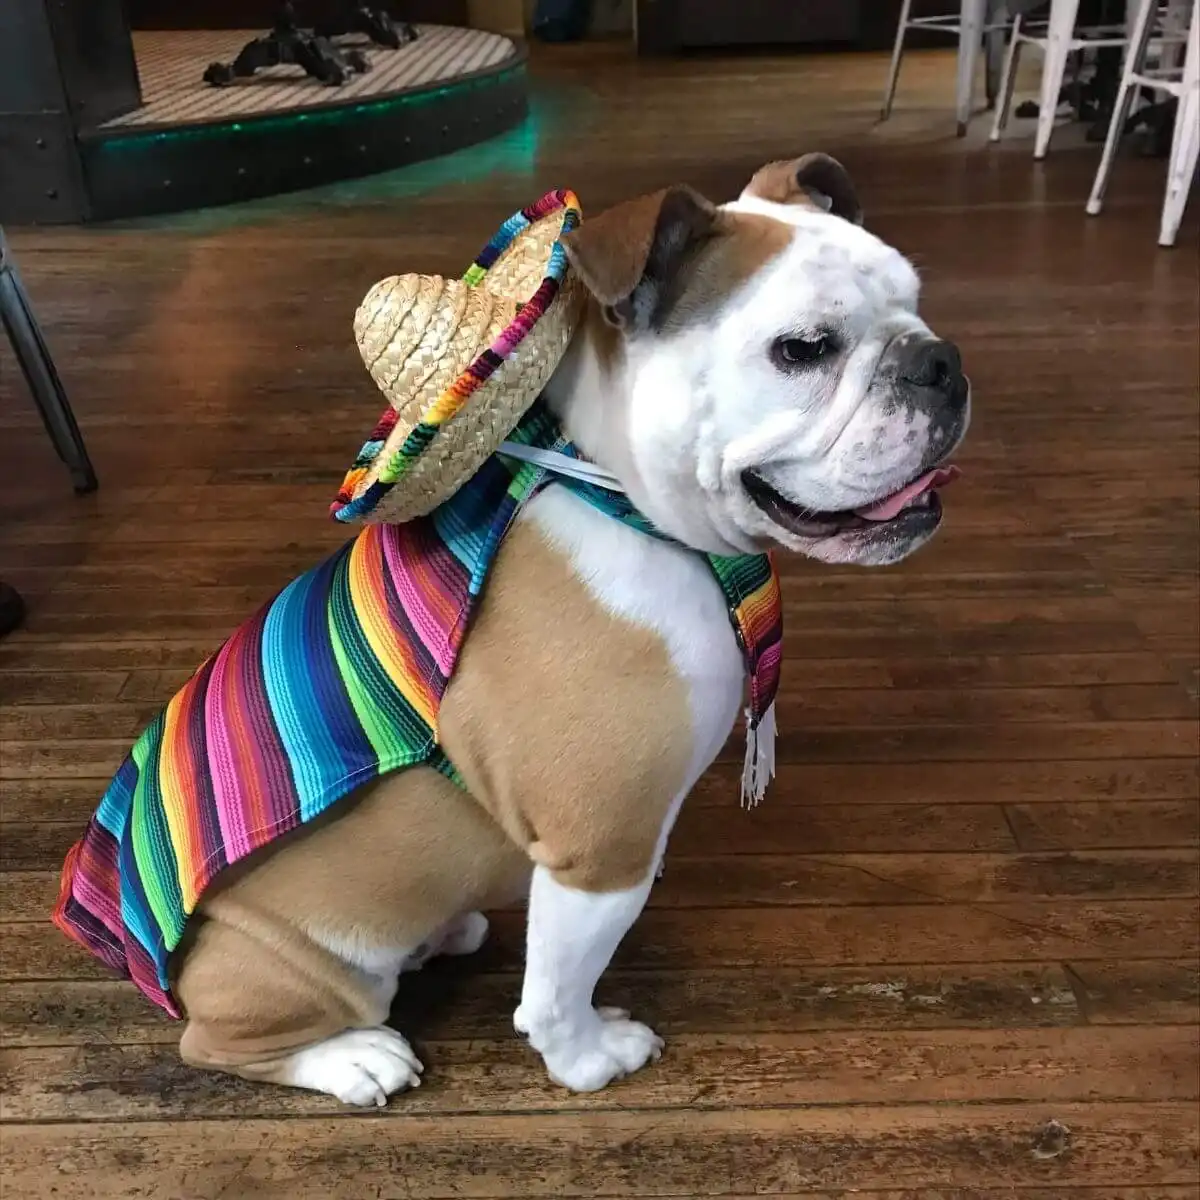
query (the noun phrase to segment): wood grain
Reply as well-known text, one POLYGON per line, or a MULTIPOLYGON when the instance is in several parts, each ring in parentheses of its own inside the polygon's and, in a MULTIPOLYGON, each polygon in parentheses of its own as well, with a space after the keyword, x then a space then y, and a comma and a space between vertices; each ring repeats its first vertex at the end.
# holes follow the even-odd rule
MULTIPOLYGON (((964 1102, 1031 1102, 1054 1105, 1112 1092, 1112 1079, 1121 1080, 1115 1099, 1146 1101, 1200 1100, 1200 1049, 1191 1026, 1162 1026, 1131 1031, 1116 1040, 1106 1028, 1054 1028, 1029 1031, 940 1031, 938 1037, 898 1031, 803 1034, 684 1035, 672 1039, 661 1070, 634 1076, 619 1087, 571 1101, 580 1111, 665 1110, 727 1110, 750 1102, 767 1107, 964 1102)), ((0 1051, 0 1121, 18 1113, 22 1120, 116 1121, 274 1118, 337 1113, 341 1106, 334 1098, 296 1091, 276 1092, 239 1080, 214 1080, 183 1065, 171 1045, 96 1045, 0 1051)), ((420 1043, 430 1080, 396 1102, 392 1116, 469 1114, 474 1111, 547 1113, 562 1108, 562 1097, 520 1038, 420 1043)))
MULTIPOLYGON (((1083 1023, 1074 980, 1059 964, 993 962, 943 966, 721 969, 668 967, 656 972, 612 970, 601 984, 602 997, 631 1007, 673 1034, 806 1032, 820 1030, 984 1028, 1038 1028, 1083 1023)), ((46 1046, 151 1042, 175 1045, 181 1030, 124 983, 107 977, 104 981, 65 980, 50 988, 41 983, 8 982, 0 992, 0 1029, 3 1045, 46 1046)), ((487 971, 471 965, 439 962, 406 980, 393 1009, 394 1020, 414 1037, 438 1039, 506 1037, 511 1029, 511 1011, 521 987, 517 970, 487 971)), ((1084 965, 1093 1011, 1103 1011, 1099 980, 1110 980, 1114 992, 1131 979, 1137 992, 1155 995, 1155 1024, 1186 1024, 1196 1005, 1196 971, 1185 963, 1153 963, 1084 965)))
POLYGON ((531 1124, 525 1116, 302 1118, 298 1120, 74 1123, 9 1127, 0 1154, 6 1180, 22 1195, 53 1194, 66 1200, 94 1196, 93 1180, 103 1177, 118 1195, 136 1197, 241 1195, 286 1200, 346 1195, 347 1185, 359 1196, 488 1197, 596 1196, 629 1194, 668 1195, 774 1194, 821 1186, 853 1190, 879 1180, 922 1188, 1068 1184, 1076 1186, 1192 1185, 1198 1150, 1192 1103, 1055 1105, 1055 1119, 1071 1131, 1069 1148, 1054 1158, 1038 1155, 1040 1121, 1018 1106, 871 1106, 719 1112, 562 1113, 531 1124))
POLYGON ((770 1195, 795 1200, 1200 1200, 1200 614, 1200 294, 1195 210, 1172 253, 1153 249, 1164 164, 1123 155, 1101 219, 1081 213, 1097 154, 1066 127, 1037 170, 1022 137, 985 149, 983 119, 953 138, 953 53, 909 56, 893 120, 875 125, 884 60, 836 55, 639 61, 618 45, 536 49, 532 155, 480 177, 466 158, 254 205, 120 227, 8 231, 103 482, 97 495, 75 499, 8 357, 0 357, 0 578, 22 588, 28 626, 0 644, 0 1191, 23 1199, 266 1200, 770 1195), (685 806, 650 906, 600 986, 600 1001, 628 1006, 667 1037, 662 1063, 591 1098, 557 1090, 511 1031, 523 950, 521 913, 495 913, 493 939, 479 955, 405 976, 391 1017, 429 1061, 425 1085, 376 1117, 349 1112, 327 1099, 185 1070, 175 1052, 180 1029, 50 926, 60 864, 140 728, 251 610, 345 539, 326 506, 381 406, 351 344, 349 317, 371 283, 397 269, 459 273, 505 215, 556 185, 576 189, 588 211, 678 180, 729 198, 764 161, 816 148, 837 154, 855 175, 871 227, 911 256, 923 276, 923 314, 965 353, 977 407, 942 532, 919 556, 890 570, 866 571, 783 558, 786 632, 778 779, 762 808, 737 809, 742 746, 734 739, 685 806))

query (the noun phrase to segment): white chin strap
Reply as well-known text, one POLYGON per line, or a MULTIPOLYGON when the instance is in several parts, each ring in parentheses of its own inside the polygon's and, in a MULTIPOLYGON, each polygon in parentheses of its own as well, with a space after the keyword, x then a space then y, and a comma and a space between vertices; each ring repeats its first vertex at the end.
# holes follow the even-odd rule
POLYGON ((498 453, 545 469, 555 474, 569 477, 625 495, 626 489, 613 474, 591 463, 558 452, 516 443, 504 440, 498 449, 498 453))

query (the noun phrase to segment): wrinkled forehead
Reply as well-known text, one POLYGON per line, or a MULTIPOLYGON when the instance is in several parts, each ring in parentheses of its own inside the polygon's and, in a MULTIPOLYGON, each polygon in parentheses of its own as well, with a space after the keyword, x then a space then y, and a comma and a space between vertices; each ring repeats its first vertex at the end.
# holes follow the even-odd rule
POLYGON ((753 307, 774 319, 845 321, 857 326, 879 319, 898 309, 912 310, 916 307, 920 284, 915 270, 901 253, 858 225, 799 204, 779 204, 749 196, 722 207, 727 211, 770 218, 790 227, 790 236, 752 284, 753 307))

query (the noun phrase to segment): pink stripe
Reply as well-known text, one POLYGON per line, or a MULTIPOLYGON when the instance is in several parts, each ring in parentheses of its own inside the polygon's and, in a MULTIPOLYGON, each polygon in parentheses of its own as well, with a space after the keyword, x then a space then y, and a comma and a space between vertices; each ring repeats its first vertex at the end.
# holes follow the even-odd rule
POLYGON ((407 527, 396 527, 394 536, 383 539, 386 565, 401 604, 418 637, 434 659, 443 676, 448 676, 453 669, 456 655, 448 643, 445 629, 437 617, 437 605, 430 605, 431 596, 440 596, 446 609, 456 607, 452 593, 443 588, 422 587, 412 564, 420 561, 421 550, 405 550, 405 543, 412 538, 407 527))
POLYGON ((252 848, 244 821, 245 807, 239 789, 236 756, 228 734, 228 720, 234 716, 228 712, 224 697, 235 644, 243 635, 239 629, 222 648, 215 658, 204 702, 205 724, 213 795, 227 860, 233 862, 249 853, 252 848))
POLYGON ((111 883, 98 883, 86 872, 77 872, 72 882, 72 897, 92 915, 98 918, 118 942, 124 941, 125 933, 120 914, 120 907, 117 899, 119 883, 114 887, 111 883))
POLYGON ((782 642, 775 642, 762 650, 757 659, 757 668, 759 672, 778 667, 781 661, 782 653, 782 642))

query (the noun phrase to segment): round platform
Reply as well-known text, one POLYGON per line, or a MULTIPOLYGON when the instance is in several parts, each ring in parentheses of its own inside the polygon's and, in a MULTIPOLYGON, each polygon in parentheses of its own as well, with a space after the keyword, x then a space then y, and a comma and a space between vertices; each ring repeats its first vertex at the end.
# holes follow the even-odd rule
POLYGON ((203 83, 202 74, 211 61, 232 61, 254 31, 168 31, 133 34, 144 105, 81 136, 80 145, 92 220, 107 220, 224 204, 371 174, 449 153, 504 132, 525 118, 527 103, 524 50, 505 37, 481 31, 442 26, 420 26, 417 40, 394 51, 362 40, 338 39, 363 51, 372 68, 339 87, 327 87, 295 67, 275 67, 220 89, 203 83))

